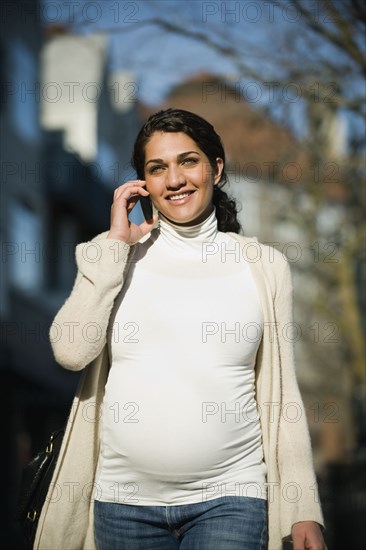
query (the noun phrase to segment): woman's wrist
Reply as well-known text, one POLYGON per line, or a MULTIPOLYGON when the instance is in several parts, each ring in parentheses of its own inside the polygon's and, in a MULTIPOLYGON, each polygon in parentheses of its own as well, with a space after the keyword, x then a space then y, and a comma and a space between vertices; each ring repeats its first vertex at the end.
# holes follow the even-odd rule
POLYGON ((106 238, 108 239, 119 240, 125 242, 126 242, 126 239, 120 235, 111 231, 107 234, 106 238))

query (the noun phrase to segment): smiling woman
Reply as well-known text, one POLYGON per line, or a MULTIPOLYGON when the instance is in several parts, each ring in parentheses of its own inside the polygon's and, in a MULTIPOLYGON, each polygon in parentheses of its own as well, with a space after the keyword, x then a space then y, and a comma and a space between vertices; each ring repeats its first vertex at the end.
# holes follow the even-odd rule
POLYGON ((56 360, 67 369, 84 371, 37 532, 35 548, 123 550, 280 550, 283 537, 292 536, 296 550, 326 550, 321 531, 323 519, 318 497, 305 412, 296 380, 292 344, 279 330, 292 323, 292 284, 288 263, 280 252, 239 234, 235 202, 220 188, 226 183, 225 155, 219 136, 208 122, 190 112, 170 109, 153 115, 138 133, 132 160, 140 179, 127 182, 115 189, 110 229, 94 238, 92 243, 79 243, 76 252, 78 274, 73 290, 53 322, 59 327, 74 325, 73 340, 67 331, 51 341, 56 360), (137 226, 127 217, 139 200, 151 200, 157 213, 137 226), (73 500, 54 491, 71 483, 75 485, 73 500), (98 327, 98 338, 85 339, 83 329, 91 324, 98 327), (100 247, 97 261, 89 262, 87 250, 90 245, 100 247), (286 412, 296 404, 296 421, 286 412), (256 262, 247 252, 256 248, 256 262), (91 422, 88 412, 91 405, 95 413, 91 422), (85 498, 86 487, 91 489, 91 499, 85 498))

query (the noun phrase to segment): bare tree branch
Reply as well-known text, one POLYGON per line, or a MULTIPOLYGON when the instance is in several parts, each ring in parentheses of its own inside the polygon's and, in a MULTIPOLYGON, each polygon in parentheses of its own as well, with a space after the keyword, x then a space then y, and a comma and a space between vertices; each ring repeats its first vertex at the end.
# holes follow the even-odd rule
POLYGON ((360 67, 366 74, 366 58, 353 39, 353 31, 346 19, 341 16, 340 12, 336 10, 334 3, 330 0, 317 0, 332 17, 332 21, 337 27, 341 31, 341 35, 331 31, 327 26, 314 17, 313 13, 307 8, 305 8, 301 0, 289 0, 299 11, 305 19, 309 28, 349 55, 360 67))

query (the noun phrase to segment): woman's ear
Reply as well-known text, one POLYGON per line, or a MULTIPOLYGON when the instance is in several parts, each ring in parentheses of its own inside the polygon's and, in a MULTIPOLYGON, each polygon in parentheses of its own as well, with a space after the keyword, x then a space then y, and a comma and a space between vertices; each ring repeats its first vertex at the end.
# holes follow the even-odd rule
POLYGON ((217 184, 218 184, 221 178, 222 173, 224 168, 224 162, 222 158, 218 157, 216 159, 216 170, 214 176, 214 183, 217 184))

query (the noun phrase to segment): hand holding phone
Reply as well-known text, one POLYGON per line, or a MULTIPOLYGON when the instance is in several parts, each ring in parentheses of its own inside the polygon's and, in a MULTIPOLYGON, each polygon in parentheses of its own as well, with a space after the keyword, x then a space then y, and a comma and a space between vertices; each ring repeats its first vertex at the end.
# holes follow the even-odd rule
POLYGON ((113 202, 111 209, 111 225, 107 238, 121 240, 130 245, 138 242, 141 238, 152 230, 154 224, 157 220, 158 216, 153 214, 152 204, 149 196, 149 192, 145 189, 146 182, 142 180, 131 180, 120 186, 115 190, 113 202), (141 205, 145 219, 140 225, 138 225, 130 221, 128 216, 139 200, 141 201, 141 205))

